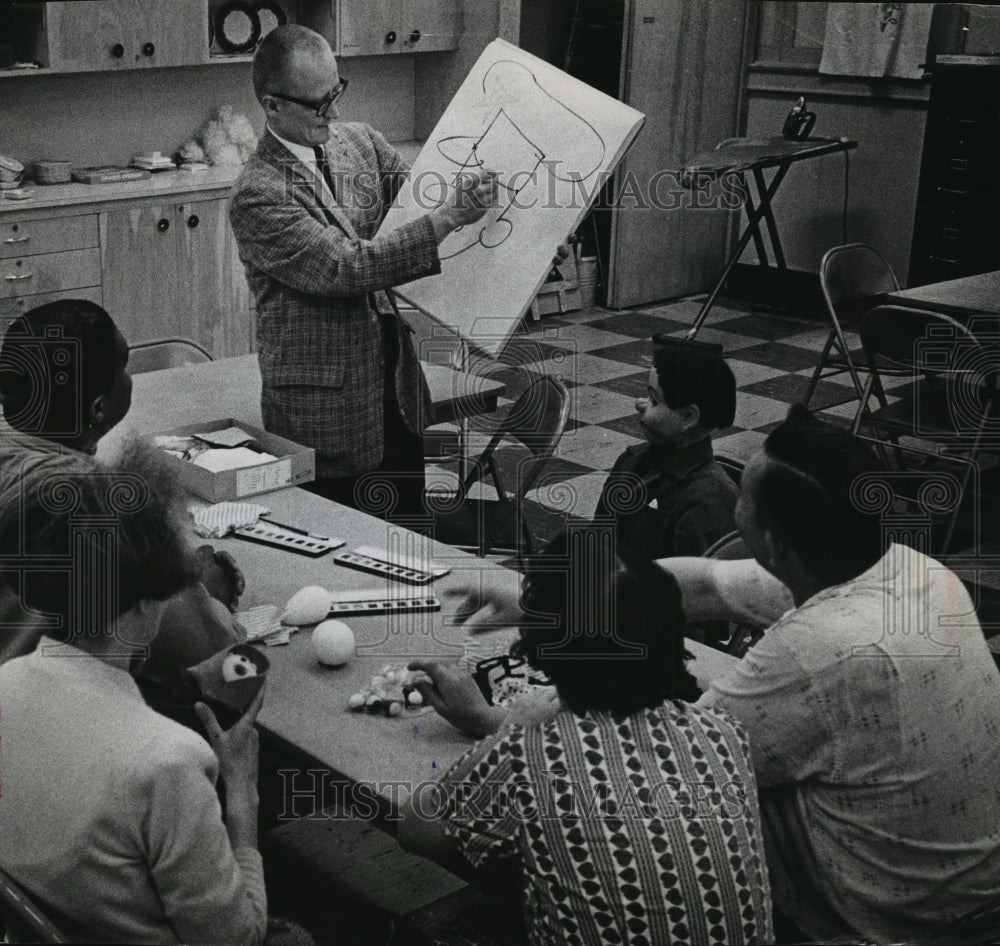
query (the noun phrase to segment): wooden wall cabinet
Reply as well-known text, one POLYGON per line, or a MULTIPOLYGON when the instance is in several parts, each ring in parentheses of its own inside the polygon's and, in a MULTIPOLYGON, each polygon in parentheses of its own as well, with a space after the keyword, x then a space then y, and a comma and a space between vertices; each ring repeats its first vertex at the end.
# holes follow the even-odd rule
POLYGON ((207 56, 207 8, 203 0, 172 0, 166 3, 155 0, 93 0, 87 3, 71 2, 50 2, 46 10, 46 29, 49 51, 49 67, 56 71, 92 71, 175 66, 203 63, 207 56))
POLYGON ((216 198, 179 203, 138 205, 105 212, 100 215, 104 305, 115 318, 130 344, 165 337, 183 337, 193 340, 217 356, 245 353, 254 349, 248 286, 228 226, 228 199, 216 198))
POLYGON ((302 0, 299 21, 325 35, 338 57, 440 51, 457 48, 461 29, 461 21, 458 0, 302 0))
MULTIPOLYGON (((106 307, 130 344, 166 337, 184 337, 199 343, 217 358, 254 351, 254 327, 249 290, 228 221, 228 189, 202 195, 197 190, 145 197, 133 186, 129 196, 96 204, 0 211, 0 317, 6 320, 40 304, 60 298, 87 298, 106 307)), ((65 185, 68 190, 86 185, 65 185)))

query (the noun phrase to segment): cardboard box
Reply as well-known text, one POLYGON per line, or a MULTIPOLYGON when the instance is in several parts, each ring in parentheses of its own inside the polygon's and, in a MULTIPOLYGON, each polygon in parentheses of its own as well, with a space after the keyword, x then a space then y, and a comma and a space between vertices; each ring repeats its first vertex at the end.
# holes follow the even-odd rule
POLYGON ((234 501, 258 494, 311 482, 315 477, 315 451, 237 419, 225 418, 156 432, 153 436, 170 436, 189 437, 195 434, 218 431, 237 425, 254 438, 263 450, 279 457, 276 461, 244 468, 213 472, 188 461, 163 453, 168 467, 176 473, 182 486, 190 492, 211 502, 234 501))

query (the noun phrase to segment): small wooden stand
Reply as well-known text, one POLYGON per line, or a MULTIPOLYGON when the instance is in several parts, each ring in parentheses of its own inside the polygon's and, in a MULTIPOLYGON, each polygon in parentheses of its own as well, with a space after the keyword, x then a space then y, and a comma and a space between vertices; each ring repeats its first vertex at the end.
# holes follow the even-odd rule
POLYGON ((575 311, 581 309, 581 304, 576 254, 578 246, 574 245, 572 253, 563 261, 553 268, 553 272, 541 288, 531 304, 532 320, 539 321, 542 315, 575 311), (560 278, 554 278, 556 273, 560 278))

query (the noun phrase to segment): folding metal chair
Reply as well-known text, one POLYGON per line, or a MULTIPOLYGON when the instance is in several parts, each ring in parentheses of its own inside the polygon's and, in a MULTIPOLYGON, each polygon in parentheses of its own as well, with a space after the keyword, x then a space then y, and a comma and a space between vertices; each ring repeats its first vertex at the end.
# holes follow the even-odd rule
POLYGON ((510 408, 503 422, 479 457, 471 462, 471 470, 460 484, 456 495, 445 496, 430 489, 426 495, 427 504, 434 513, 436 539, 449 544, 474 549, 483 557, 493 548, 529 553, 535 552, 535 544, 523 513, 524 496, 538 483, 564 432, 569 414, 569 401, 567 389, 561 380, 546 376, 532 383, 510 408), (517 464, 512 489, 505 483, 497 459, 497 450, 504 441, 514 441, 527 450, 527 456, 517 464), (475 483, 486 479, 487 473, 497 493, 497 500, 469 498, 469 491, 475 483))
MULTIPOLYGON (((710 621, 702 625, 706 631, 706 636, 715 639, 705 641, 718 649, 737 657, 743 657, 747 651, 763 634, 763 630, 752 626, 722 621, 710 621)), ((703 558, 729 561, 752 558, 737 530, 719 539, 705 551, 703 558)))
POLYGON ((963 470, 941 554, 948 551, 973 472, 979 473, 979 458, 986 435, 997 432, 998 410, 997 379, 1000 363, 972 332, 971 328, 942 313, 883 304, 864 314, 860 328, 861 339, 868 360, 869 374, 852 427, 856 436, 864 425, 870 433, 862 437, 883 449, 890 448, 901 468, 905 469, 904 453, 920 456, 922 468, 940 460, 959 465, 963 470), (882 363, 912 379, 910 389, 891 405, 870 410, 871 396, 879 381, 882 363), (900 437, 914 438, 917 442, 900 443, 900 437))
POLYGON ((39 943, 50 944, 71 942, 50 919, 46 917, 29 896, 4 872, 0 870, 0 917, 2 917, 5 935, 3 941, 9 943, 39 943))
POLYGON ((164 338, 130 345, 128 369, 131 374, 139 374, 189 364, 195 364, 213 360, 212 355, 196 342, 182 338, 164 338))
MULTIPOLYGON (((880 253, 868 244, 854 243, 830 248, 823 257, 820 268, 820 282, 831 326, 818 363, 810 381, 803 403, 808 407, 820 380, 848 373, 859 399, 863 389, 860 374, 868 372, 868 362, 862 348, 851 348, 846 331, 856 332, 858 322, 865 311, 881 303, 887 293, 897 290, 899 285, 891 266, 880 253)), ((884 407, 886 397, 879 386, 874 392, 884 407)))
POLYGON ((715 454, 715 461, 721 466, 734 484, 738 487, 741 485, 741 480, 746 465, 744 461, 736 458, 723 455, 715 454))

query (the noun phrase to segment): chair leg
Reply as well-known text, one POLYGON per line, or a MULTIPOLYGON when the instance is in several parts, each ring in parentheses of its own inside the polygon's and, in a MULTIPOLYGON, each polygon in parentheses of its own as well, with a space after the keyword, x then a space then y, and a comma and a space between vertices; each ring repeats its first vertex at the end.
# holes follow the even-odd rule
POLYGON ((828 356, 833 343, 836 337, 835 331, 831 330, 828 336, 817 365, 810 380, 803 402, 804 406, 808 407, 822 374, 828 356))

